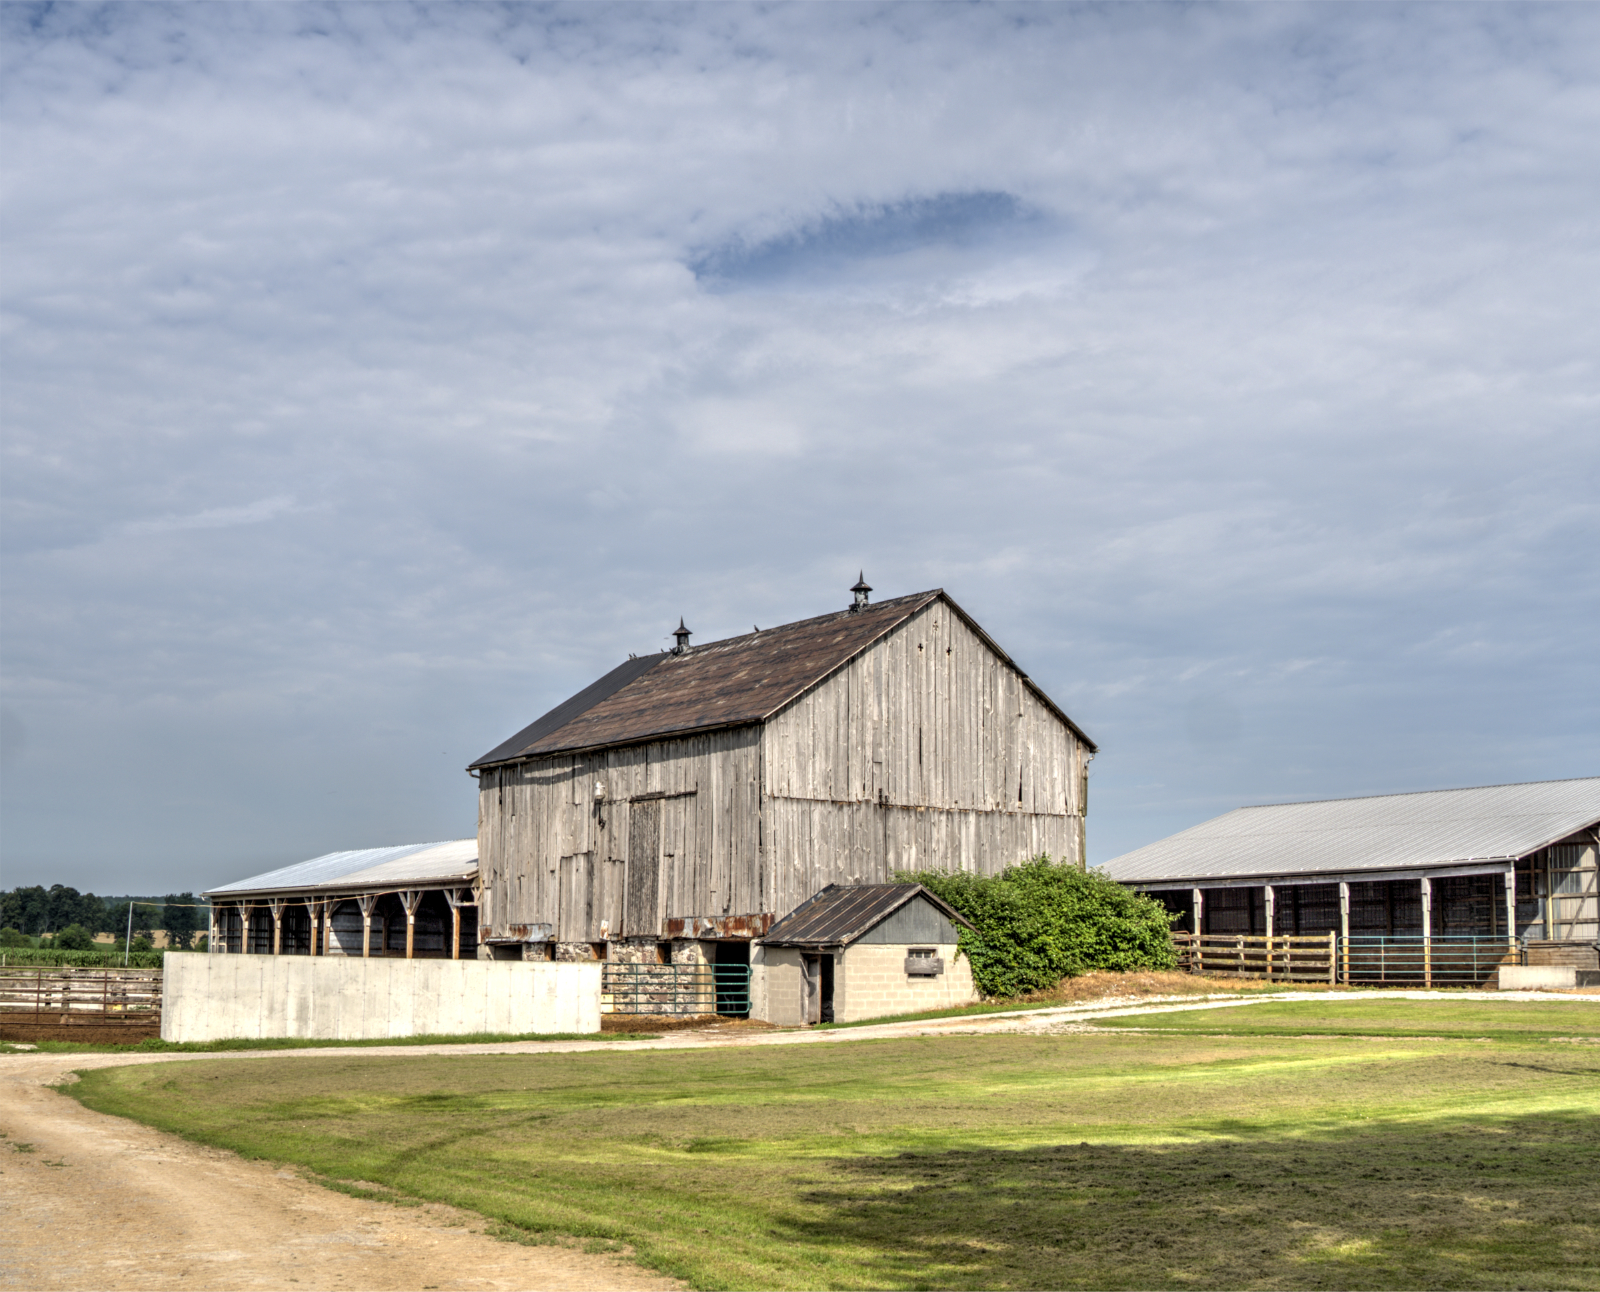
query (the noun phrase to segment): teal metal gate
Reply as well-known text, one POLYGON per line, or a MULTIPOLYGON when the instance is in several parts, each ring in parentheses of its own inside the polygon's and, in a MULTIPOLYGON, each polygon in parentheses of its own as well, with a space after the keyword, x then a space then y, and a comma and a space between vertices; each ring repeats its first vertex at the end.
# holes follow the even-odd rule
POLYGON ((637 964, 608 962, 603 965, 602 992, 602 1012, 621 1014, 689 1017, 715 1015, 743 1017, 750 1013, 750 966, 746 964, 637 964))

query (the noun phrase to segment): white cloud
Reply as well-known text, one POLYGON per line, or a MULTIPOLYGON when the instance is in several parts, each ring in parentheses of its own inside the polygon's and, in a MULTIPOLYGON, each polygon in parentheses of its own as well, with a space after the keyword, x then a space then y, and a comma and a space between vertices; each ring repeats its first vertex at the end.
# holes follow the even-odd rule
POLYGON ((173 515, 127 524, 124 532, 130 535, 147 534, 181 530, 216 529, 255 524, 271 519, 292 508, 295 502, 293 496, 279 495, 242 506, 214 508, 187 515, 173 515))
POLYGON ((1091 848, 1102 857, 1237 801, 1577 773, 1594 754, 1595 503, 1599 261, 1591 214, 1600 195, 1600 15, 1585 7, 965 7, 11 6, 0 9, 5 176, 4 695, 29 749, 5 784, 7 870, 143 856, 153 883, 210 883, 213 866, 470 829, 471 787, 459 766, 630 650, 652 649, 684 612, 701 640, 828 609, 863 567, 881 595, 942 583, 1102 741, 1091 848), (112 739, 142 754, 123 802, 67 812, 76 759, 112 739), (1187 715, 1202 686, 1237 707, 1239 736, 1223 761, 1196 757, 1187 715))

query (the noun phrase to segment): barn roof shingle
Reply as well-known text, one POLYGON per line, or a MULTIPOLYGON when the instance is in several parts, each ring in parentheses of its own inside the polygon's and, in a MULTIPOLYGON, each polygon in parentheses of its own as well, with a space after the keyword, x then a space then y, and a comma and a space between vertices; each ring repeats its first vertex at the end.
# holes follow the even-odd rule
MULTIPOLYGON (((1007 663, 1017 667, 940 588, 698 646, 680 655, 666 653, 629 660, 472 763, 469 771, 540 756, 637 743, 657 738, 762 723, 928 605, 943 599, 1007 663)), ((1019 668, 1025 683, 1093 750, 1093 744, 1019 668)))

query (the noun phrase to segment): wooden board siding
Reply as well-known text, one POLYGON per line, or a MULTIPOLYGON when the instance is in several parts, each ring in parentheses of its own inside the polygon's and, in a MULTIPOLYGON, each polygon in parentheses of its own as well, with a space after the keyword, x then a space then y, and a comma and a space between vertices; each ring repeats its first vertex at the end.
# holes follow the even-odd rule
POLYGON ((830 883, 857 884, 892 882, 896 870, 963 870, 992 875, 1010 864, 1044 853, 1058 860, 1076 861, 1078 838, 1077 817, 922 808, 883 807, 875 803, 837 804, 769 797, 763 805, 763 826, 775 914, 785 914, 830 883))
POLYGON ((614 939, 634 917, 625 914, 630 855, 629 826, 631 801, 651 795, 659 831, 656 884, 643 883, 642 892, 655 888, 655 915, 638 912, 638 927, 658 930, 666 913, 716 914, 761 911, 759 851, 759 729, 749 728, 584 755, 556 757, 485 771, 480 780, 479 859, 485 906, 485 934, 493 937, 510 924, 554 924, 558 942, 601 941, 605 931, 614 939), (593 787, 598 780, 606 785, 606 800, 596 803, 593 787))
POLYGON ((888 637, 765 724, 766 791, 772 796, 835 802, 887 799, 890 804, 1063 815, 1078 815, 1083 752, 1076 737, 944 602, 934 602, 888 637))
POLYGON ((884 883, 898 870, 945 869, 994 873, 1010 864, 1044 852, 1061 861, 1079 862, 1086 751, 1079 740, 946 604, 935 601, 876 646, 765 724, 763 758, 768 795, 762 809, 777 911, 781 915, 829 883, 884 883))

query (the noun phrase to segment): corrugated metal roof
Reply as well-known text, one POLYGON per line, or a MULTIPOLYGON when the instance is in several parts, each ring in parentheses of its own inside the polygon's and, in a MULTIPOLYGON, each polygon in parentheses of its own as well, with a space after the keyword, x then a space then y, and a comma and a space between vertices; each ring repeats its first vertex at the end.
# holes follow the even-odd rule
POLYGON ((792 946, 842 946, 854 942, 904 906, 916 899, 926 900, 953 922, 971 928, 970 924, 945 902, 920 884, 856 885, 834 885, 828 886, 776 923, 761 940, 764 944, 792 946))
POLYGON ((1515 859, 1600 821, 1600 777, 1590 778, 1240 808, 1112 860, 1103 869, 1112 879, 1129 883, 1422 868, 1515 859))
POLYGON ((422 886, 432 883, 466 883, 477 875, 477 838, 462 840, 335 852, 209 890, 206 896, 217 897, 276 891, 344 890, 422 886))
MULTIPOLYGON (((763 722, 925 607, 942 598, 1008 665, 1017 666, 940 588, 695 647, 680 655, 663 654, 625 663, 470 765, 472 769, 538 756, 640 742, 661 737, 763 722)), ((1093 742, 1018 668, 1026 685, 1093 750, 1093 742)))

